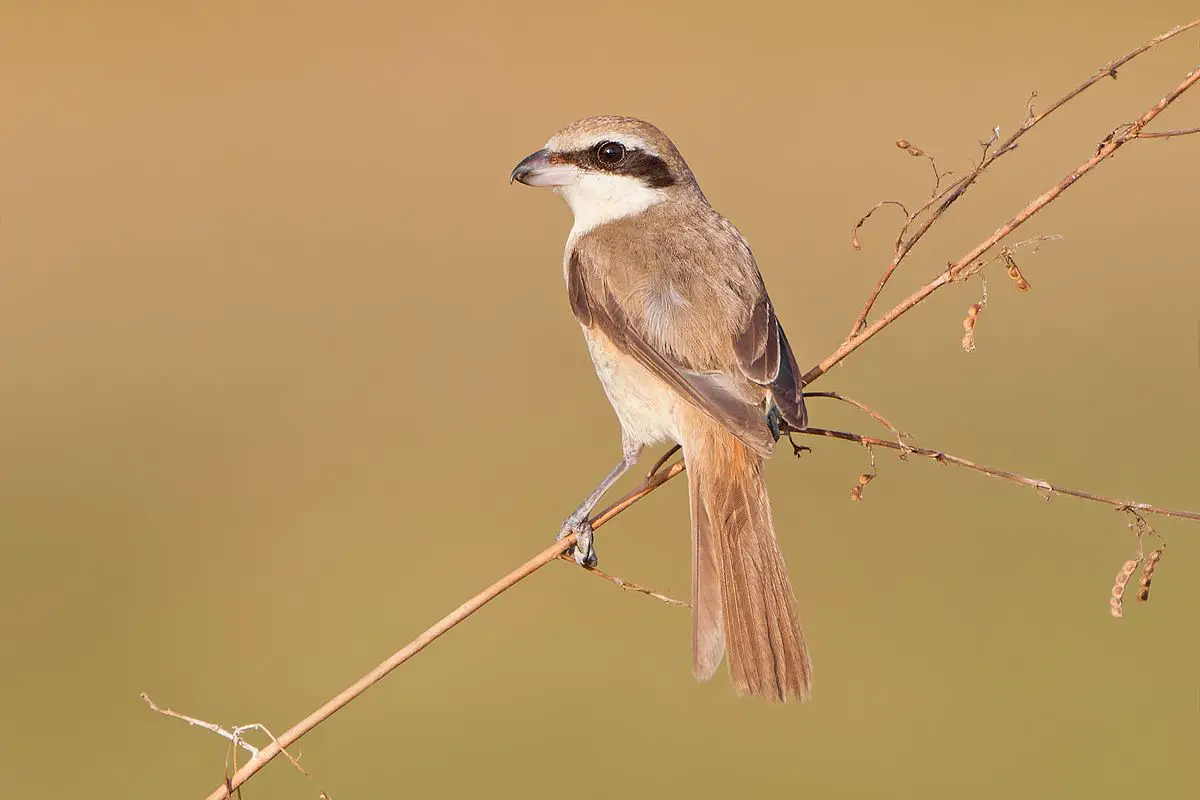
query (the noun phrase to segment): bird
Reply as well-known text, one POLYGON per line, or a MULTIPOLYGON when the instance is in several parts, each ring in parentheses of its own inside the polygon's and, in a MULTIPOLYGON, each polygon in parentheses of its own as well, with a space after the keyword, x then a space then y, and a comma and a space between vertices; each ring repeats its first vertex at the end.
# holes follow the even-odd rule
POLYGON ((688 478, 692 568, 692 673, 700 681, 710 680, 725 658, 734 691, 779 702, 807 700, 811 692, 812 666, 785 563, 777 541, 762 467, 782 433, 807 427, 802 376, 749 246, 737 228, 712 207, 676 145, 656 126, 630 116, 594 116, 568 124, 514 168, 509 179, 533 187, 552 187, 568 204, 574 219, 564 250, 563 269, 571 311, 581 327, 597 375, 621 425, 622 459, 563 523, 558 539, 575 533, 574 557, 582 566, 596 565, 589 515, 608 489, 636 463, 645 447, 669 441, 681 446, 688 478))

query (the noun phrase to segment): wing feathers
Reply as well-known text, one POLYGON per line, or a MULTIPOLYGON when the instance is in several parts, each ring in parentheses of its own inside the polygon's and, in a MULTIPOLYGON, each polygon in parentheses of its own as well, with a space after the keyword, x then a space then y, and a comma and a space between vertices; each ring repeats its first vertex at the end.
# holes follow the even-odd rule
POLYGON ((779 371, 771 385, 772 397, 784 420, 792 429, 801 430, 807 427, 807 413, 802 394, 803 386, 801 379, 801 373, 782 327, 777 325, 780 347, 782 355, 779 371))
POLYGON ((748 378, 761 385, 770 384, 777 376, 780 366, 779 326, 772 305, 764 290, 754 305, 749 321, 743 330, 734 339, 734 350, 739 360, 739 365, 748 378))
POLYGON ((762 410, 739 395, 722 373, 715 371, 702 372, 687 368, 666 357, 648 343, 604 286, 594 287, 579 253, 575 250, 568 259, 567 273, 568 291, 574 316, 585 327, 599 329, 619 350, 633 357, 652 373, 672 387, 694 406, 715 420, 722 423, 749 447, 762 456, 773 452, 774 439, 765 421, 762 410))

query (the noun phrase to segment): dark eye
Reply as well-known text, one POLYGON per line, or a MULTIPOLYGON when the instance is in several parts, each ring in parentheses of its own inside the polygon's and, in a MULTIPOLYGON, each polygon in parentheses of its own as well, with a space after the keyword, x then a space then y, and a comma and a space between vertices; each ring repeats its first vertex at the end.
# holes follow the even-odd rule
POLYGON ((600 164, 610 167, 619 164, 624 158, 626 154, 626 149, 621 143, 608 141, 600 144, 595 148, 595 157, 600 164))

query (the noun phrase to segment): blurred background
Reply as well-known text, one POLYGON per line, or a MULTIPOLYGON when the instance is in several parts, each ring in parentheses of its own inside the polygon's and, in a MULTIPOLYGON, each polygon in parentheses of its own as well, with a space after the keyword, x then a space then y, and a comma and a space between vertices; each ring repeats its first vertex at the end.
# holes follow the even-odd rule
MULTIPOLYGON (((892 144, 903 136, 961 174, 996 124, 1005 135, 1021 122, 1031 90, 1042 107, 1136 44, 1194 16, 1194 3, 1006 3, 655 4, 65 3, 4 3, 0 18, 0 680, 6 688, 0 763, 14 797, 201 797, 222 780, 224 741, 148 711, 137 694, 203 719, 283 730, 476 591, 545 546, 563 518, 619 456, 618 431, 568 307, 559 266, 570 213, 553 194, 507 184, 512 166, 572 119, 605 112, 642 116, 662 126, 684 152, 710 199, 750 240, 803 367, 837 346, 889 256, 897 216, 883 210, 850 249, 851 225, 880 198, 918 202, 929 193, 930 167, 892 144)), ((861 504, 848 497, 868 455, 856 445, 820 440, 800 462, 782 449, 768 469, 776 516, 815 662, 815 694, 807 707, 778 707, 733 696, 724 674, 703 686, 691 680, 688 612, 618 589, 562 563, 552 564, 438 642, 302 741, 303 764, 334 798, 495 796, 908 797, 1192 796, 1200 782, 1200 526, 1156 520, 1169 543, 1150 602, 1109 617, 1112 578, 1137 545, 1118 512, 886 452, 861 504)), ((818 383, 876 406, 921 444, 1097 493, 1179 507, 1199 507, 1200 289, 1195 240, 1200 139, 1134 142, 1017 235, 1063 234, 1020 262, 1033 291, 1023 295, 994 267, 973 355, 961 351, 962 320, 980 283, 948 287, 818 383)), ((1141 114, 1197 63, 1199 30, 1137 60, 1026 137, 927 238, 883 297, 889 307, 1090 155, 1108 130, 1141 114)), ((689 594, 686 485, 675 481, 598 536, 602 568, 685 598, 689 594)), ((251 798, 316 797, 317 790, 281 760, 247 785, 251 798)), ((813 424, 875 432, 854 410, 814 399, 813 424)), ((1192 92, 1157 122, 1158 129, 1200 125, 1200 94, 1192 92)))

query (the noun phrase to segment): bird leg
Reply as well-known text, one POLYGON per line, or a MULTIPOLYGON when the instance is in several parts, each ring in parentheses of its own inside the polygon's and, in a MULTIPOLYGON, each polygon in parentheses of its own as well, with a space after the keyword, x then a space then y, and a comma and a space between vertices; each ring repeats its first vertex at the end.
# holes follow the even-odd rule
POLYGON ((618 463, 587 498, 564 522, 556 538, 560 541, 571 533, 576 533, 576 542, 573 548, 574 559, 579 565, 590 568, 595 566, 598 561, 593 545, 593 533, 589 517, 592 511, 608 490, 614 484, 631 468, 636 464, 643 446, 624 443, 622 459, 618 463))

